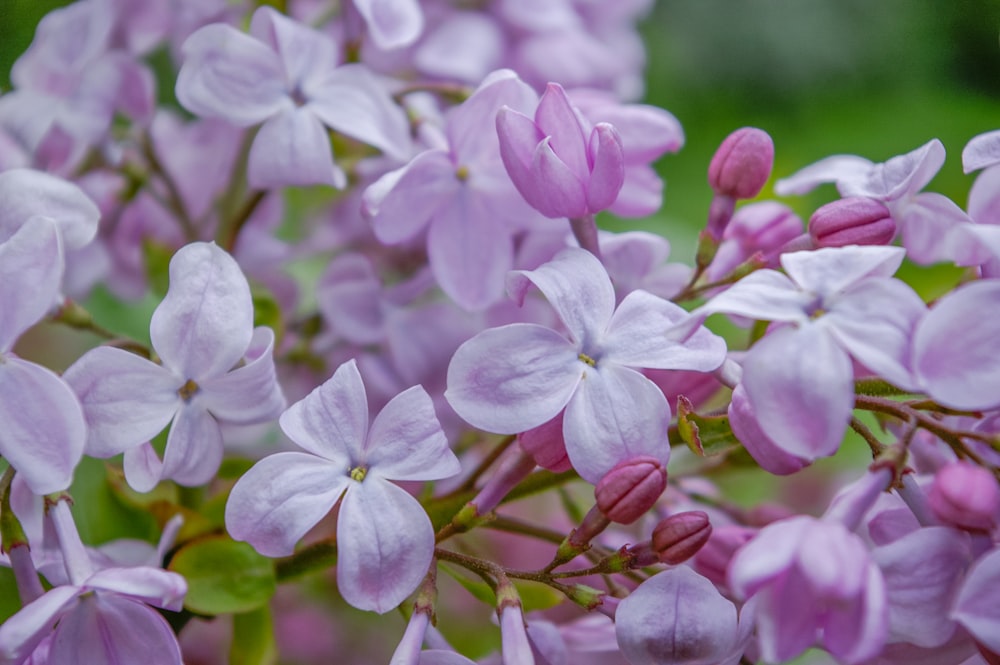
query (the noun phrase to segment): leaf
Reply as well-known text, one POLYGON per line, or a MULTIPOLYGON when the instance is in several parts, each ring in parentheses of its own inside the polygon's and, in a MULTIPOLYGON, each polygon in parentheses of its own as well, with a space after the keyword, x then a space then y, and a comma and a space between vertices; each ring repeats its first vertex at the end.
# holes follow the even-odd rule
POLYGON ((565 598, 564 594, 544 584, 529 581, 517 580, 515 584, 521 599, 524 612, 539 611, 553 607, 561 603, 565 598))
POLYGON ((730 424, 728 416, 701 416, 696 413, 690 400, 682 395, 678 397, 678 431, 682 439, 695 454, 701 457, 709 457, 727 453, 742 447, 739 441, 733 433, 730 424))
POLYGON ((495 595, 492 589, 484 582, 471 579, 462 573, 453 569, 447 565, 441 567, 446 573, 460 584, 472 595, 477 599, 486 604, 492 606, 496 603, 495 595))
POLYGON ((249 612, 235 614, 233 620, 233 637, 229 654, 229 664, 234 665, 274 665, 277 661, 277 651, 274 636, 272 614, 269 606, 265 605, 249 612))
POLYGON ((170 562, 169 569, 184 576, 189 584, 184 607, 193 612, 207 615, 246 612, 263 607, 275 593, 276 579, 273 562, 257 552, 249 544, 234 541, 226 536, 214 536, 192 542, 180 549, 170 562))

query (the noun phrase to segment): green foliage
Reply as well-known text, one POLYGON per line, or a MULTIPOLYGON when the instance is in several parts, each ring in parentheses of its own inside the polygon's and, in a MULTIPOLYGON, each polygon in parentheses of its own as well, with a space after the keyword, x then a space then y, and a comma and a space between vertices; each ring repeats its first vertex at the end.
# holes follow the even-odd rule
POLYGON ((180 549, 170 562, 169 569, 184 576, 188 584, 188 592, 185 599, 185 608, 195 613, 208 615, 249 612, 264 607, 276 591, 276 578, 272 561, 256 552, 250 544, 234 541, 226 536, 212 536, 191 542, 180 549))
POLYGON ((230 649, 228 662, 232 665, 274 665, 277 661, 277 651, 274 636, 272 614, 270 608, 266 605, 257 609, 247 612, 234 615, 233 624, 233 638, 230 649))

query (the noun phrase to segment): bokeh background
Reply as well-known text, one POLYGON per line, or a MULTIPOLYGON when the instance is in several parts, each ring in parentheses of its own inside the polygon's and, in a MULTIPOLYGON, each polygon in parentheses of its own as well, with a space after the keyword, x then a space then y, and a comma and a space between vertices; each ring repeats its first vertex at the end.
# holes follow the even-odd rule
MULTIPOLYGON (((1000 128, 1000 1, 984 0, 658 0, 641 28, 648 47, 647 102, 671 110, 681 122, 688 137, 682 152, 664 157, 658 166, 666 182, 665 204, 657 215, 640 221, 602 218, 602 225, 617 230, 644 228, 667 236, 674 246, 674 259, 689 261, 711 197, 705 174, 713 151, 730 131, 750 124, 770 132, 776 145, 775 177, 782 177, 825 156, 841 153, 858 154, 878 162, 913 149, 936 137, 942 140, 948 151, 947 163, 929 187, 964 205, 972 177, 962 174, 960 154, 967 140, 980 133, 1000 128)), ((137 526, 135 512, 125 512, 103 485, 102 462, 90 462, 94 472, 80 472, 80 479, 92 487, 74 487, 74 493, 87 496, 87 514, 104 516, 80 522, 85 537, 93 543, 136 531, 156 535, 153 521, 137 526)), ((9 68, 31 41, 36 23, 49 9, 68 3, 57 0, 0 0, 0 89, 10 89, 9 68)), ((749 503, 768 493, 795 494, 801 499, 811 490, 809 478, 760 481, 761 475, 742 477, 737 473, 720 485, 737 501, 749 503)), ((358 624, 341 627, 328 637, 335 643, 391 653, 403 625, 397 621, 386 636, 383 622, 359 620, 358 624)), ((906 267, 905 276, 927 298, 934 297, 958 278, 955 269, 906 267)), ((486 652, 496 641, 495 630, 486 635, 471 622, 467 631, 449 630, 449 638, 464 648, 486 652)), ((818 206, 837 196, 829 185, 808 196, 786 200, 805 218, 818 206)), ((817 465, 819 473, 835 473, 847 465, 864 463, 863 445, 846 446, 844 458, 817 465)), ((4 571, 0 571, 0 621, 17 607, 4 571)), ((320 601, 313 591, 300 591, 280 602, 320 601)), ((312 620, 300 613, 288 630, 312 620)), ((768 186, 761 197, 772 195, 768 186)))

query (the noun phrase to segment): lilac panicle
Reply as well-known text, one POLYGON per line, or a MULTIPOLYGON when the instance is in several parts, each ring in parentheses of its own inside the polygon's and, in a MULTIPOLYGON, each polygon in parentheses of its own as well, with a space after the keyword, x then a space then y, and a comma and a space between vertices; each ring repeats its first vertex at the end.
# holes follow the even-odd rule
POLYGON ((355 607, 385 613, 398 605, 414 590, 426 574, 433 555, 434 533, 429 519, 417 500, 389 480, 436 480, 457 474, 461 468, 439 425, 429 395, 418 385, 395 396, 369 425, 366 391, 354 360, 339 367, 334 376, 283 413, 279 422, 286 435, 307 452, 283 452, 261 460, 235 484, 226 507, 226 527, 234 538, 247 541, 267 557, 292 554, 296 542, 342 499, 337 526, 338 559, 337 576, 340 593, 355 607))
POLYGON ((250 36, 222 23, 205 26, 190 36, 184 45, 184 62, 178 75, 176 90, 179 102, 196 115, 222 118, 240 126, 262 125, 252 145, 248 163, 248 181, 253 188, 267 188, 288 185, 326 184, 344 188, 347 175, 334 163, 326 126, 376 147, 398 159, 408 154, 410 142, 406 117, 372 73, 360 63, 337 66, 336 44, 326 35, 306 27, 268 7, 260 7, 253 15, 250 36))
POLYGON ((724 360, 724 341, 705 330, 698 331, 685 344, 668 343, 661 333, 686 315, 678 306, 640 290, 630 293, 616 309, 614 289, 601 263, 586 250, 574 248, 561 251, 552 261, 533 271, 513 271, 508 278, 508 291, 521 303, 532 285, 539 287, 566 326, 567 335, 535 324, 513 324, 484 331, 458 348, 449 365, 447 399, 458 414, 475 427, 498 433, 518 434, 550 421, 564 409, 563 433, 569 458, 580 475, 594 484, 617 463, 638 455, 648 455, 666 464, 669 454, 665 427, 671 411, 660 389, 634 368, 690 369, 709 372, 724 360))
POLYGON ((151 342, 163 365, 114 347, 98 347, 85 354, 63 374, 80 398, 89 428, 87 454, 103 458, 125 452, 125 477, 136 490, 149 491, 160 479, 172 479, 183 485, 198 485, 208 482, 218 470, 223 453, 220 423, 249 424, 271 421, 284 409, 284 398, 276 379, 272 354, 274 336, 270 328, 254 328, 252 299, 246 279, 233 258, 213 243, 191 243, 178 251, 170 262, 170 286, 166 296, 154 312, 150 329, 151 342), (173 421, 162 463, 147 441, 173 421))

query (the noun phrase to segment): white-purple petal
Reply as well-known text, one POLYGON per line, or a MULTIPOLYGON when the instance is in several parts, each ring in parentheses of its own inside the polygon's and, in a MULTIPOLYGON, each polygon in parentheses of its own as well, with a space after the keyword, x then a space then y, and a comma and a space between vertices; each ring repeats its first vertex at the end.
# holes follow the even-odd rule
POLYGON ((851 155, 835 155, 823 159, 798 171, 790 176, 778 180, 774 186, 774 192, 780 196, 786 196, 794 194, 804 194, 824 183, 857 181, 863 178, 876 164, 862 157, 851 155))
POLYGON ((416 499, 390 482, 376 476, 371 476, 359 483, 352 481, 340 508, 337 527, 338 556, 337 575, 338 589, 346 601, 357 608, 384 613, 396 607, 414 591, 427 573, 433 556, 434 534, 430 520, 416 499))
POLYGON ((552 419, 565 407, 580 381, 586 366, 578 358, 579 352, 567 339, 550 329, 532 324, 513 324, 485 330, 456 349, 448 369, 446 399, 459 415, 473 426, 491 432, 513 434, 528 430, 552 419))
POLYGON ((64 269, 63 251, 56 225, 48 218, 36 217, 28 220, 5 241, 0 243, 0 304, 3 314, 0 318, 0 354, 10 350, 20 335, 44 317, 55 304, 59 293, 64 269))
POLYGON ((951 617, 972 634, 976 640, 995 653, 1000 653, 1000 597, 996 592, 1000 578, 1000 549, 994 548, 978 560, 969 570, 955 599, 951 617))
POLYGON ((87 589, 109 591, 147 604, 177 612, 181 610, 187 589, 186 579, 180 574, 149 566, 106 568, 95 573, 86 580, 85 585, 87 589))
POLYGON ((0 174, 0 242, 7 241, 30 217, 39 216, 49 218, 56 226, 66 249, 77 249, 89 243, 96 236, 100 212, 92 200, 75 184, 43 172, 27 169, 11 169, 0 174))
POLYGON ((413 237, 428 224, 437 210, 459 195, 461 184, 456 175, 456 167, 445 150, 428 150, 417 155, 407 166, 384 175, 366 189, 363 195, 363 212, 372 220, 374 233, 380 241, 387 244, 398 244, 413 237))
POLYGON ((268 327, 257 327, 245 357, 247 363, 219 377, 201 382, 197 400, 219 422, 238 424, 254 424, 277 419, 286 406, 286 401, 277 380, 273 356, 274 332, 268 327))
POLYGON ((162 479, 169 479, 185 486, 196 486, 206 484, 213 478, 220 467, 223 455, 222 435, 218 423, 204 407, 196 402, 183 404, 173 419, 165 448, 161 473, 162 479))
POLYGON ((406 46, 416 41, 423 31, 424 19, 419 3, 415 0, 351 0, 364 20, 373 41, 380 49, 390 50, 406 46))
POLYGON ((247 174, 248 183, 255 189, 268 189, 286 186, 329 185, 342 189, 346 184, 346 174, 334 163, 332 150, 327 132, 317 117, 308 107, 289 107, 271 117, 262 125, 255 138, 248 157, 247 174))
POLYGON ((986 168, 1000 163, 1000 129, 974 136, 965 146, 962 153, 963 170, 966 174, 979 169, 986 168))
POLYGON ((413 386, 397 395, 389 401, 372 422, 362 460, 370 469, 372 473, 389 480, 435 480, 450 477, 462 470, 458 459, 451 450, 435 414, 434 406, 427 392, 420 386, 413 386))
POLYGON ((825 297, 829 297, 842 291, 869 277, 890 277, 900 266, 906 254, 902 248, 889 246, 844 246, 781 254, 780 261, 782 266, 793 281, 802 289, 825 297))
POLYGON ((71 586, 60 586, 54 588, 24 607, 0 625, 0 663, 22 663, 51 632, 57 621, 77 603, 77 598, 84 592, 82 588, 71 586))
POLYGON ((347 466, 330 462, 311 454, 295 452, 282 452, 265 458, 257 463, 236 482, 227 501, 225 512, 226 529, 234 539, 248 542, 260 553, 273 557, 291 555, 298 541, 329 512, 351 482, 347 466))
POLYGON ((593 162, 587 186, 587 204, 591 212, 601 211, 612 205, 618 197, 626 176, 624 150, 621 138, 614 126, 607 123, 598 123, 593 129, 590 139, 590 154, 593 162))

